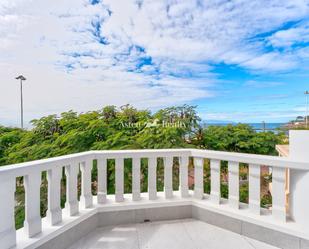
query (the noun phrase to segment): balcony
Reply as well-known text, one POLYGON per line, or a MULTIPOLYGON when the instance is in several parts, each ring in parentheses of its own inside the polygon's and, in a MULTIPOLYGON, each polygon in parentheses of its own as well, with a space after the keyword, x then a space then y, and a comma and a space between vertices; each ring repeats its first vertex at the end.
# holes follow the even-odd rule
MULTIPOLYGON (((294 157, 292 154, 307 150, 295 149, 298 145, 295 141, 303 140, 305 136, 298 132, 290 137, 290 157, 281 157, 191 149, 92 151, 30 162, 0 167, 0 248, 58 248, 167 248, 289 248, 294 249, 309 248, 309 215, 308 211, 309 199, 307 195, 309 160, 301 156, 294 157), (24 176, 25 196, 25 216, 24 227, 16 231, 14 217, 16 177, 24 176), (272 168, 272 209, 260 208, 261 169, 264 165, 272 168), (239 202, 239 163, 248 164, 249 199, 248 204, 239 202), (40 188, 42 172, 46 172, 48 181, 48 208, 46 218, 40 218, 40 188), (220 161, 228 161, 228 200, 220 197, 220 161), (107 195, 107 160, 113 160, 115 167, 115 195, 107 195), (132 159, 132 193, 124 193, 124 159, 132 159), (211 194, 204 194, 204 159, 210 160, 211 194), (164 192, 157 192, 157 159, 163 160, 164 168, 164 192), (147 175, 148 191, 141 193, 141 159, 147 160, 147 175), (65 208, 61 210, 60 199, 60 181, 64 168, 66 177, 66 199, 65 208), (173 191, 173 160, 179 163, 179 191, 173 191), (92 196, 91 171, 95 161, 97 169, 97 196, 92 196), (188 189, 188 166, 191 162, 194 167, 194 188, 188 189), (81 171, 81 196, 78 200, 78 176, 81 171), (289 199, 287 203, 286 195, 286 181, 290 180, 289 199)), ((308 148, 308 140, 301 143, 302 148, 308 148)))

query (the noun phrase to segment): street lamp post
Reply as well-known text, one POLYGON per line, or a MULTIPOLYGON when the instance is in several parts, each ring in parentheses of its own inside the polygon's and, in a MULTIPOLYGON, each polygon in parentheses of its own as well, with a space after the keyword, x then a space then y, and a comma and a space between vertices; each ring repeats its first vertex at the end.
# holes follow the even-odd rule
POLYGON ((22 75, 19 76, 15 78, 18 80, 20 80, 20 92, 21 108, 21 127, 23 130, 23 93, 22 84, 24 80, 25 82, 26 78, 22 75))
POLYGON ((308 128, 308 99, 309 91, 305 91, 304 93, 306 96, 306 115, 305 120, 306 124, 306 128, 308 128))

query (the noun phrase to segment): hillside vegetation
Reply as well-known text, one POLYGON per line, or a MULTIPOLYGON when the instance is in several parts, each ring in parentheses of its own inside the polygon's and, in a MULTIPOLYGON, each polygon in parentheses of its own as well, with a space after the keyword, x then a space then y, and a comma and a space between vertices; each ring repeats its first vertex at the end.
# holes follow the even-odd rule
MULTIPOLYGON (((28 130, 0 126, 0 165, 5 165, 40 159, 84 151, 106 149, 112 150, 119 149, 146 149, 169 148, 197 148, 270 155, 276 154, 275 145, 282 142, 285 137, 282 133, 264 132, 256 132, 248 125, 244 124, 221 126, 211 126, 204 128, 200 126, 200 119, 194 106, 187 105, 162 109, 153 114, 147 110, 139 110, 129 105, 118 108, 111 106, 106 106, 101 110, 78 114, 72 110, 58 115, 51 115, 32 121, 32 128, 28 130)), ((19 177, 17 181, 16 196, 16 228, 22 227, 24 216, 24 193, 23 178, 19 177)), ((248 184, 246 184, 248 169, 247 165, 241 163, 240 176, 244 183, 240 188, 240 201, 247 202, 248 197, 248 184)), ((46 172, 42 172, 41 199, 41 215, 45 216, 47 205, 47 185, 46 172)), ((227 198, 228 194, 227 162, 221 162, 221 193, 222 197, 227 198)), ((125 192, 131 192, 132 174, 131 162, 128 158, 125 162, 125 192)), ((114 193, 114 161, 109 160, 107 173, 108 181, 108 193, 114 193)), ((143 159, 141 169, 141 191, 147 191, 147 161, 143 159)), ((158 167, 157 171, 158 181, 158 192, 163 190, 164 173, 162 160, 158 158, 158 167)), ((209 161, 205 160, 204 166, 205 192, 210 193, 210 176, 209 161)), ((267 189, 262 192, 262 205, 271 205, 271 197, 267 189)), ((174 189, 178 190, 178 161, 174 158, 174 189)), ((63 207, 66 199, 65 192, 66 177, 63 172, 61 202, 63 207)), ((94 162, 92 176, 93 194, 96 194, 96 162, 94 162)), ((193 166, 191 160, 189 168, 189 175, 193 166)), ((79 193, 80 191, 80 175, 79 177, 79 193)))
POLYGON ((173 107, 160 110, 153 114, 147 110, 138 110, 131 106, 127 105, 118 109, 114 106, 107 106, 101 110, 78 114, 72 111, 63 113, 59 116, 52 115, 31 121, 33 127, 30 131, 0 126, 0 165, 10 164, 56 156, 90 150, 105 149, 135 149, 158 148, 174 148, 193 147, 218 150, 240 152, 264 154, 275 154, 275 145, 281 142, 283 135, 270 132, 264 132, 256 133, 250 126, 243 124, 223 126, 211 126, 204 129, 199 126, 200 119, 194 107, 190 106, 173 107))

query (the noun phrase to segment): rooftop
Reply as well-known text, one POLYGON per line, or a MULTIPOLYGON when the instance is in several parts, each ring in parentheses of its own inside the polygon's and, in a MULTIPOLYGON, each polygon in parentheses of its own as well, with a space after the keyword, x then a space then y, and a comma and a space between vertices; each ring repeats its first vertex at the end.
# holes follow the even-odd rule
POLYGON ((276 149, 278 152, 280 156, 288 157, 289 155, 289 145, 276 145, 276 149))

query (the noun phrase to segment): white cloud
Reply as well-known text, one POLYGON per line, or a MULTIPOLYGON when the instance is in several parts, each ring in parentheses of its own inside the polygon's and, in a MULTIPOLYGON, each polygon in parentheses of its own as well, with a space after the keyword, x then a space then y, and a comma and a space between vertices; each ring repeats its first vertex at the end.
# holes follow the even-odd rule
POLYGON ((294 27, 289 29, 283 30, 281 30, 275 33, 270 37, 268 39, 269 42, 272 46, 277 47, 281 47, 288 48, 294 44, 303 43, 309 42, 309 23, 305 23, 295 28, 294 27))
POLYGON ((245 123, 250 122, 255 123, 253 122, 259 123, 263 121, 272 122, 285 122, 288 120, 293 120, 298 116, 303 116, 305 112, 298 110, 291 109, 287 110, 265 111, 256 112, 258 111, 251 111, 241 112, 237 111, 233 112, 217 112, 201 113, 201 117, 207 122, 207 120, 225 121, 236 122, 241 122, 245 123))
POLYGON ((253 80, 249 80, 245 82, 243 86, 245 87, 258 88, 269 88, 285 85, 283 82, 269 81, 261 81, 253 80))
POLYGON ((277 46, 288 46, 293 43, 304 40, 303 35, 308 30, 307 26, 291 31, 290 35, 278 32, 262 41, 253 37, 272 31, 287 22, 301 19, 308 15, 308 7, 305 0, 269 1, 195 1, 191 0, 155 1, 151 0, 137 1, 106 0, 94 5, 85 0, 48 1, 32 0, 1 0, 0 8, 0 122, 17 119, 18 107, 18 86, 13 77, 23 72, 28 78, 25 84, 25 103, 27 120, 45 114, 73 109, 80 111, 95 109, 107 104, 121 105, 131 103, 139 107, 154 108, 188 102, 214 95, 210 87, 219 82, 211 71, 215 63, 235 64, 250 70, 275 71, 288 70, 298 65, 309 54, 303 49, 283 54, 279 51, 266 51, 263 46, 267 43, 277 46))

